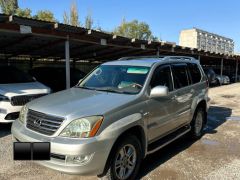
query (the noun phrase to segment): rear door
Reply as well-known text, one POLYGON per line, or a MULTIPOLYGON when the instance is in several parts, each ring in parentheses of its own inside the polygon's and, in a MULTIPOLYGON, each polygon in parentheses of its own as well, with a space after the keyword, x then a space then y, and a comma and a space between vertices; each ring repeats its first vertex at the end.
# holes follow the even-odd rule
POLYGON ((173 75, 174 84, 175 96, 174 98, 176 103, 175 105, 176 111, 176 126, 180 127, 181 126, 189 122, 189 118, 190 118, 192 100, 194 92, 194 89, 191 88, 191 81, 186 63, 180 63, 176 64, 172 64, 171 67, 173 75))

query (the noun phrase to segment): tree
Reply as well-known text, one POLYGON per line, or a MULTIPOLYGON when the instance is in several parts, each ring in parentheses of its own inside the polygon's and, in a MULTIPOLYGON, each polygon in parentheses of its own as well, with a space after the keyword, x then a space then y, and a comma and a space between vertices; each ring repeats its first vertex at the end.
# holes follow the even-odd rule
POLYGON ((70 19, 70 24, 73 26, 80 26, 79 17, 78 10, 76 2, 74 2, 74 4, 73 2, 71 6, 70 19))
POLYGON ((16 14, 15 13, 18 8, 18 1, 16 0, 0 0, 0 5, 2 13, 10 15, 16 14))
POLYGON ((88 14, 85 18, 85 28, 90 29, 92 29, 93 23, 92 15, 91 12, 88 12, 88 14))
POLYGON ((68 13, 65 11, 64 12, 63 19, 63 23, 69 25, 70 23, 70 21, 68 13))
POLYGON ((130 22, 126 22, 124 18, 122 22, 114 31, 114 34, 121 36, 143 40, 152 40, 156 38, 152 35, 152 33, 148 24, 144 22, 138 22, 138 20, 134 20, 130 22))
POLYGON ((80 26, 79 17, 78 10, 76 2, 75 2, 73 3, 72 3, 70 11, 70 17, 69 15, 66 11, 64 12, 63 17, 63 23, 69 25, 76 26, 80 26))
POLYGON ((54 15, 51 11, 47 10, 40 10, 42 11, 38 11, 37 13, 34 17, 35 19, 44 21, 55 22, 56 21, 54 17, 54 15))
POLYGON ((32 11, 28 8, 24 9, 19 8, 17 9, 15 14, 18 16, 27 18, 31 18, 33 16, 31 15, 32 11))

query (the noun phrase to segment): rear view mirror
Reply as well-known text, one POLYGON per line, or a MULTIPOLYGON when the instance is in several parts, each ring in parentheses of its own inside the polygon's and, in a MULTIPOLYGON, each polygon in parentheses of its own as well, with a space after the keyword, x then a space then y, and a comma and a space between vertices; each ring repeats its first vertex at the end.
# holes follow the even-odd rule
POLYGON ((151 90, 150 94, 150 98, 161 97, 163 97, 168 96, 169 92, 168 87, 164 86, 157 86, 152 89, 151 90))

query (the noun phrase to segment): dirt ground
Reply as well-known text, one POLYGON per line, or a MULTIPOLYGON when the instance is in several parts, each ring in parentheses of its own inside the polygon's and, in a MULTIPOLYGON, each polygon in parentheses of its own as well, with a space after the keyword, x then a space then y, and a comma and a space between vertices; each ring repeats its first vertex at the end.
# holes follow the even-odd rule
MULTIPOLYGON (((182 138, 169 145, 157 152, 147 157, 142 164, 139 176, 139 179, 150 180, 155 180, 163 179, 165 180, 180 179, 178 180, 187 179, 191 180, 196 179, 208 179, 215 180, 240 179, 240 102, 240 83, 219 87, 211 88, 209 92, 209 96, 211 99, 211 106, 209 110, 208 123, 204 136, 199 141, 190 141, 186 138, 182 138)), ((0 124, 0 180, 11 179, 24 179, 44 180, 49 179, 58 180, 62 179, 67 180, 96 179, 96 177, 86 177, 67 175, 39 166, 32 162, 21 161, 21 162, 12 160, 12 145, 10 131, 10 125, 4 125, 0 124)))

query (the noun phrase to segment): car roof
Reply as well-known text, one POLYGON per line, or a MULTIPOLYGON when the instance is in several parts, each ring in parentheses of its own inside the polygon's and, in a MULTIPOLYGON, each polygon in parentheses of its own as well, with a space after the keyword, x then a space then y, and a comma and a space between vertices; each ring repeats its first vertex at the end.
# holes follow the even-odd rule
POLYGON ((183 56, 170 56, 152 57, 147 57, 142 56, 138 57, 125 57, 118 60, 107 62, 102 64, 105 65, 118 65, 141 66, 149 67, 153 66, 153 64, 161 62, 191 62, 196 63, 197 61, 197 60, 191 57, 183 56))
POLYGON ((144 59, 139 59, 123 60, 119 60, 107 62, 102 65, 126 65, 133 66, 131 65, 140 66, 145 66, 150 67, 157 62, 159 62, 159 59, 155 58, 148 58, 144 59))

